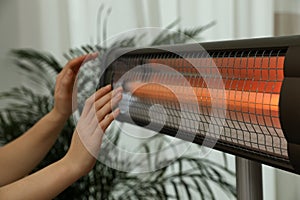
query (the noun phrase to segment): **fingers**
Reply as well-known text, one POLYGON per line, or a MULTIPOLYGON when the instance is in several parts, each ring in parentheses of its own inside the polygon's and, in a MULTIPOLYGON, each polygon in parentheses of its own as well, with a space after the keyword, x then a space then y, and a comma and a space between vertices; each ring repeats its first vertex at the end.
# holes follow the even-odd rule
POLYGON ((120 113, 120 109, 118 108, 114 110, 114 111, 107 115, 106 116, 100 123, 101 124, 99 124, 103 132, 104 133, 107 128, 111 123, 120 113))
POLYGON ((96 52, 95 53, 87 54, 86 61, 92 60, 98 57, 99 54, 96 52))
POLYGON ((103 134, 106 129, 113 120, 118 116, 120 112, 119 108, 114 109, 122 98, 122 88, 118 88, 112 92, 110 87, 112 86, 108 85, 100 89, 90 97, 87 100, 82 113, 80 121, 80 125, 89 132, 92 133, 99 129, 99 125, 103 134))
POLYGON ((119 92, 113 97, 111 97, 111 94, 116 92, 113 91, 107 94, 94 103, 94 105, 89 108, 89 111, 86 117, 87 123, 91 123, 93 119, 93 118, 97 118, 97 119, 99 122, 103 120, 103 118, 107 115, 115 108, 122 98, 122 94, 121 91, 123 90, 118 89, 119 92), (96 104, 103 104, 102 106, 97 108, 96 104), (106 103, 104 104, 102 103, 106 101, 106 103))
POLYGON ((97 137, 95 139, 95 141, 99 140, 99 135, 101 140, 102 138, 102 137, 108 127, 112 122, 120 113, 120 109, 118 108, 112 112, 107 115, 106 116, 99 124, 99 122, 95 124, 96 123, 92 123, 93 127, 94 128, 90 130, 94 130, 92 135, 97 137))
POLYGON ((94 103, 103 96, 110 92, 111 90, 111 86, 110 84, 106 86, 101 88, 102 89, 97 90, 97 92, 95 93, 86 100, 86 101, 82 115, 85 116, 87 116, 89 112, 90 114, 91 109, 95 109, 94 107, 94 103))
POLYGON ((109 84, 104 87, 98 90, 95 94, 94 101, 98 101, 97 100, 105 95, 110 91, 111 91, 111 85, 109 84))
POLYGON ((92 54, 84 55, 74 59, 68 62, 61 72, 59 74, 56 79, 55 92, 56 93, 59 95, 64 96, 62 95, 69 96, 72 94, 74 85, 78 71, 79 71, 80 66, 82 66, 83 62, 86 61, 96 58, 98 55, 98 53, 94 53, 92 54))
MULTIPOLYGON (((83 120, 84 118, 84 124, 88 126, 91 130, 95 130, 99 123, 100 125, 102 122, 105 128, 107 124, 108 122, 113 120, 115 115, 118 114, 118 109, 112 112, 119 102, 121 101, 122 97, 122 93, 118 92, 114 97, 110 97, 113 92, 109 92, 97 101, 95 103, 91 103, 91 101, 96 94, 95 94, 90 98, 88 99, 83 112, 82 115, 83 120), (102 106, 100 108, 96 109, 96 104, 99 104, 99 102, 103 103, 104 102, 103 98, 107 102, 102 106), (88 112, 86 111, 89 110, 88 112)), ((121 91, 120 89, 117 91, 121 91)))
POLYGON ((115 89, 116 90, 111 91, 107 94, 105 95, 100 99, 95 102, 95 109, 98 110, 101 108, 114 97, 117 95, 121 94, 123 90, 120 86, 119 88, 115 89))
POLYGON ((76 75, 78 72, 80 67, 82 66, 83 62, 86 62, 90 60, 95 59, 98 55, 98 53, 92 53, 94 54, 89 54, 81 56, 71 60, 71 61, 68 62, 65 68, 67 69, 71 69, 76 75))
POLYGON ((67 69, 65 75, 61 81, 60 86, 60 92, 64 94, 72 94, 75 80, 76 76, 72 70, 71 69, 67 69))
POLYGON ((112 101, 107 102, 102 108, 98 110, 96 114, 99 121, 102 121, 108 114, 109 113, 115 108, 122 98, 122 95, 123 94, 119 93, 110 100, 112 101))
POLYGON ((84 55, 79 57, 78 57, 69 61, 65 66, 61 72, 60 71, 59 78, 61 80, 63 80, 68 70, 74 71, 73 72, 73 74, 77 75, 78 72, 80 67, 86 59, 86 57, 89 55, 84 55))
MULTIPOLYGON (((118 103, 122 97, 122 93, 120 92, 116 93, 115 91, 111 91, 111 86, 107 86, 102 88, 95 93, 87 100, 85 105, 84 110, 78 123, 76 128, 80 136, 80 140, 82 141, 84 145, 92 155, 97 156, 99 152, 101 145, 104 133, 108 127, 112 122, 120 113, 120 109, 118 108, 112 111, 112 110, 118 103), (96 108, 96 104, 101 105, 97 111, 96 108), (99 99, 95 102, 96 95, 99 99)), ((122 91, 120 88, 118 91, 122 91)))
POLYGON ((73 78, 75 81, 75 77, 76 77, 80 67, 82 66, 83 62, 86 62, 90 60, 95 59, 98 55, 98 53, 92 53, 94 54, 89 54, 78 57, 69 61, 60 73, 57 78, 57 83, 58 83, 65 78, 65 76, 69 74, 70 76, 70 69, 73 73, 71 74, 74 76, 73 78))

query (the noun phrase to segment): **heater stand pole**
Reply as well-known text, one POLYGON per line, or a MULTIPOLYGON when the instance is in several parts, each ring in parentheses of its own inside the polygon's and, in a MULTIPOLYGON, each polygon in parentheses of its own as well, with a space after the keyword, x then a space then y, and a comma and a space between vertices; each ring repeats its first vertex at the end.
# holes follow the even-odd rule
POLYGON ((263 200, 262 185, 262 169, 261 164, 250 160, 239 157, 236 157, 236 178, 237 194, 238 200, 263 200))

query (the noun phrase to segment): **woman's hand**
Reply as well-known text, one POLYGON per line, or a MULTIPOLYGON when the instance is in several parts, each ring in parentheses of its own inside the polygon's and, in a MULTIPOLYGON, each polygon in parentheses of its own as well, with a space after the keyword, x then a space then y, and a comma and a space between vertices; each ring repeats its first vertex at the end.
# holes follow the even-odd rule
POLYGON ((55 115, 59 117, 59 119, 67 120, 73 112, 72 107, 73 89, 76 77, 80 68, 84 62, 96 58, 98 54, 94 53, 95 54, 90 54, 79 57, 72 60, 68 62, 61 72, 59 74, 56 79, 55 91, 54 95, 55 101, 53 111, 55 115))
POLYGON ((86 101, 85 105, 80 118, 77 125, 76 130, 73 135, 72 141, 68 152, 64 158, 66 162, 71 163, 78 173, 80 173, 82 176, 88 173, 93 167, 95 163, 101 146, 102 140, 103 135, 106 129, 119 113, 120 112, 119 108, 114 109, 122 98, 122 88, 118 88, 112 91, 110 85, 109 85, 100 89, 90 97, 86 101))

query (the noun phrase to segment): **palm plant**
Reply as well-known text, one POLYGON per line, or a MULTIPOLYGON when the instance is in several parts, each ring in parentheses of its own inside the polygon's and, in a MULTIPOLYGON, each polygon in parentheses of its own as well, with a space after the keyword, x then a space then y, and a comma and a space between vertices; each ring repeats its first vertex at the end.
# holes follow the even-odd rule
MULTIPOLYGON (((222 164, 205 159, 197 159, 189 155, 185 155, 174 161, 168 160, 167 158, 163 161, 171 164, 153 172, 139 174, 135 174, 116 170, 98 162, 90 173, 76 182, 55 198, 58 199, 182 199, 191 199, 194 194, 201 199, 217 199, 212 189, 217 187, 230 197, 235 197, 236 193, 235 186, 224 177, 234 177, 235 174, 227 168, 226 164, 222 164), (188 169, 184 167, 187 163, 190 167, 188 169)), ((19 86, 0 94, 0 100, 5 100, 10 103, 0 110, 0 130, 3 142, 7 143, 19 136, 32 126, 43 116, 50 111, 53 105, 54 98, 53 96, 56 76, 62 69, 62 65, 50 54, 29 49, 21 49, 10 52, 14 59, 15 63, 30 82, 26 85, 19 86)), ((61 158, 67 151, 75 125, 74 121, 70 118, 67 122, 63 130, 55 144, 46 157, 34 171, 38 170, 61 158)), ((179 30, 173 34, 163 31, 149 44, 152 45, 183 43, 187 42, 187 37, 182 37, 182 33, 194 39, 200 33, 213 25, 214 22, 205 26, 193 29, 179 30)), ((80 55, 97 51, 104 52, 113 47, 121 47, 136 46, 142 36, 133 36, 135 37, 121 39, 111 44, 110 47, 95 45, 86 45, 76 49, 72 49, 64 55, 68 60, 80 55)), ((107 152, 107 158, 112 162, 124 163, 128 166, 131 162, 129 158, 111 156, 109 146, 104 146, 102 151, 107 152)), ((119 145, 119 139, 122 129, 116 126, 112 126, 109 134, 114 144, 119 145)), ((81 84, 85 84, 91 81, 95 81, 88 78, 88 74, 98 72, 99 69, 91 67, 82 74, 81 84)), ((169 136, 158 135, 152 139, 156 140, 158 144, 158 148, 162 147, 161 143, 169 136)), ((152 147, 147 143, 143 143, 138 147, 148 153, 152 147)), ((86 91, 79 95, 79 100, 83 101, 85 92, 91 88, 86 88, 86 91)), ((177 21, 166 28, 170 29, 176 25, 177 21)), ((153 164, 149 159, 149 165, 153 164)), ((159 165, 164 163, 155 163, 159 165)), ((103 27, 104 32, 107 30, 103 27)))

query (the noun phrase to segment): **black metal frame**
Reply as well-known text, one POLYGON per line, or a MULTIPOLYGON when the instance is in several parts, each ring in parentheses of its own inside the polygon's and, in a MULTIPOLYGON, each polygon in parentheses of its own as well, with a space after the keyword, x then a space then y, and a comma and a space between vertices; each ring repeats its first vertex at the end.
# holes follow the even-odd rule
POLYGON ((280 110, 280 115, 281 125, 286 139, 288 143, 288 152, 290 161, 294 169, 298 173, 300 173, 300 161, 299 157, 300 153, 300 136, 299 132, 300 108, 300 65, 300 45, 296 40, 293 46, 289 47, 285 59, 284 78, 281 90, 280 100, 279 104, 280 110))

